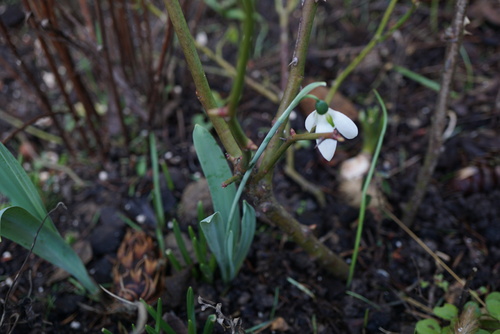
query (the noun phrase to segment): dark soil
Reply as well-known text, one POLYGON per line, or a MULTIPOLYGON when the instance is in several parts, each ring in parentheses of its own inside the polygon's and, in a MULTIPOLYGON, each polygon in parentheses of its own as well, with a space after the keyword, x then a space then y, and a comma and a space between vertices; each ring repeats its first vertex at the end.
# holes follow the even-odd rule
MULTIPOLYGON (((355 278, 350 287, 332 277, 276 227, 259 221, 256 236, 247 259, 236 279, 226 288, 217 273, 214 285, 192 277, 190 269, 177 273, 168 265, 164 288, 159 293, 171 323, 186 323, 185 295, 188 287, 193 287, 195 296, 222 303, 224 315, 241 318, 246 329, 274 320, 262 329, 262 333, 412 333, 415 322, 429 315, 412 300, 431 308, 446 301, 460 307, 470 297, 434 259, 393 221, 376 210, 370 210, 365 221, 355 278), (298 282, 310 291, 311 296, 291 282, 298 282)), ((500 57, 500 24, 482 11, 485 0, 472 3, 464 46, 474 76, 468 77, 463 59, 459 62, 454 89, 460 97, 451 100, 450 109, 458 119, 454 133, 445 143, 436 171, 412 228, 413 232, 474 290, 485 287, 487 292, 500 290, 500 182, 498 154, 500 150, 500 57), (457 181, 455 176, 459 168, 475 166, 479 171, 473 178, 457 181)), ((375 87, 389 106, 390 120, 377 170, 377 180, 396 216, 403 216, 402 207, 410 198, 427 145, 426 137, 437 97, 436 93, 388 69, 387 63, 399 65, 438 81, 446 45, 441 36, 451 19, 453 7, 441 3, 437 31, 431 30, 429 6, 423 3, 406 25, 377 49, 371 62, 365 62, 342 86, 341 91, 360 109, 376 104, 369 93, 375 87)), ((128 228, 121 217, 125 215, 134 221, 142 214, 144 230, 153 231, 156 221, 151 201, 151 171, 138 179, 133 160, 139 156, 126 156, 123 149, 115 149, 104 164, 94 161, 69 166, 88 184, 78 187, 69 175, 44 168, 29 167, 34 174, 48 170, 57 180, 42 187, 47 208, 62 200, 69 209, 56 212, 53 218, 62 235, 91 246, 91 256, 86 266, 97 282, 111 290, 117 251, 128 228)), ((124 312, 122 305, 108 296, 99 302, 89 299, 70 279, 53 277, 57 269, 6 239, 0 243, 0 291, 5 317, 2 332, 23 333, 97 333, 106 328, 115 333, 126 332, 136 320, 136 314, 124 312), (6 294, 17 273, 16 286, 5 301, 6 294), (27 266, 21 266, 27 255, 27 266)), ((297 172, 325 191, 327 203, 325 209, 283 173, 281 165, 277 168, 274 185, 277 199, 331 249, 350 261, 355 237, 358 209, 349 206, 335 190, 338 186, 337 166, 342 160, 358 153, 362 143, 360 138, 341 144, 333 163, 327 164, 313 147, 298 149, 295 154, 297 172)), ((189 225, 196 227, 194 211, 182 198, 183 191, 201 174, 190 136, 193 126, 191 117, 201 112, 187 73, 183 67, 175 72, 183 89, 178 102, 185 114, 169 113, 167 127, 155 131, 161 139, 161 151, 174 181, 173 191, 163 185, 162 194, 168 220, 177 219, 185 233, 189 225)), ((313 38, 306 76, 331 82, 338 70, 346 66, 352 57, 346 50, 364 45, 368 42, 381 11, 382 2, 370 3, 367 13, 358 7, 349 15, 330 2, 321 5, 318 14, 318 30, 313 38), (325 57, 319 50, 330 50, 333 56, 325 57), (373 16, 373 22, 363 15, 373 16)), ((275 105, 252 91, 246 90, 241 104, 244 130, 258 143, 270 126, 275 105)), ((0 108, 27 121, 35 115, 36 103, 23 98, 23 86, 7 71, 0 68, 0 108)), ((279 28, 272 4, 260 4, 259 10, 269 23, 269 35, 264 54, 252 62, 252 72, 263 72, 275 82, 279 82, 277 36, 279 28)), ((214 90, 228 93, 231 81, 209 74, 214 90)), ((39 152, 65 153, 61 149, 27 136, 39 152)), ((197 28, 218 24, 220 17, 210 10, 197 28)), ((202 312, 197 304, 198 328, 212 311, 202 312)), ((298 114, 291 127, 303 130, 304 116, 298 114)), ((10 61, 12 57, 4 43, 0 45, 0 56, 10 61)), ((10 133, 12 127, 0 119, 0 133, 10 133)), ((6 144, 16 152, 18 144, 14 139, 6 144)), ((290 25, 294 34, 298 18, 294 16, 290 25)), ((400 16, 408 6, 401 5, 395 13, 400 16)), ((20 29, 18 20, 11 24, 13 29, 20 29)), ((227 61, 234 61, 228 50, 227 61)), ((26 50, 26 57, 37 58, 26 50)), ((217 324, 216 332, 224 332, 217 324)))

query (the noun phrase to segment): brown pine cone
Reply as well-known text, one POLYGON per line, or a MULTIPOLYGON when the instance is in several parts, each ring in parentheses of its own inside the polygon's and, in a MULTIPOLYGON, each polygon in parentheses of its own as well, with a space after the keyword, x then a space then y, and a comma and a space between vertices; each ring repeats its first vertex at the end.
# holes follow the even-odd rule
POLYGON ((148 235, 143 231, 129 230, 126 234, 118 250, 116 262, 113 268, 114 288, 114 292, 121 297, 131 301, 135 301, 141 298, 150 303, 155 302, 162 291, 162 283, 164 280, 164 266, 165 260, 160 257, 159 250, 152 237, 148 235))

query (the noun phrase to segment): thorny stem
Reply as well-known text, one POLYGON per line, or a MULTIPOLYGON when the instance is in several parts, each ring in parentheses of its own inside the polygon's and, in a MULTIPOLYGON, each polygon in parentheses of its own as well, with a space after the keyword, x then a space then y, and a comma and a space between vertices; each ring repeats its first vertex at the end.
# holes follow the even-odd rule
MULTIPOLYGON (((332 133, 304 133, 302 134, 293 134, 287 138, 283 139, 283 144, 281 145, 273 156, 273 158, 271 161, 271 165, 274 165, 281 157, 287 150, 292 144, 302 140, 312 140, 321 139, 332 138, 332 133)), ((337 139, 339 138, 334 138, 337 139)))
POLYGON ((333 83, 325 99, 325 103, 329 104, 340 86, 343 82, 350 74, 372 50, 376 45, 386 39, 407 20, 416 8, 416 6, 413 2, 412 8, 385 34, 382 34, 386 26, 398 0, 391 0, 373 37, 365 47, 342 72, 341 71, 333 83))
MULTIPOLYGON (((290 65, 291 67, 287 85, 275 119, 279 118, 295 97, 300 87, 303 78, 310 37, 316 11, 318 5, 316 1, 312 0, 306 0, 303 6, 294 53, 290 65)), ((282 143, 280 137, 286 124, 284 122, 278 129, 275 136, 271 140, 265 153, 258 171, 255 176, 256 180, 261 179, 267 175, 268 179, 272 173, 268 173, 273 167, 272 162, 277 151, 282 143)))
MULTIPOLYGON (((315 88, 320 86, 324 86, 327 84, 323 82, 316 82, 310 84, 301 90, 282 114, 276 121, 275 123, 264 139, 262 143, 251 160, 239 186, 237 192, 233 201, 229 216, 228 221, 231 222, 238 206, 239 200, 241 196, 246 184, 252 173, 252 171, 258 160, 263 153, 266 149, 269 143, 275 135, 278 130, 287 120, 292 110, 298 105, 305 95, 315 88)), ((308 134, 304 134, 307 136, 308 134)))
MULTIPOLYGON (((340 279, 347 279, 349 268, 342 258, 330 250, 318 240, 308 228, 301 225, 284 207, 279 204, 273 194, 272 185, 272 175, 273 161, 279 152, 278 151, 283 144, 281 137, 286 122, 279 126, 276 132, 272 132, 273 136, 266 150, 265 155, 258 170, 247 187, 247 193, 256 210, 263 213, 263 219, 277 226, 310 255, 315 258, 319 265, 326 269, 334 276, 340 279)), ((293 58, 290 64, 291 68, 287 86, 276 117, 278 120, 285 112, 286 108, 290 106, 301 84, 304 72, 307 51, 314 18, 318 3, 314 0, 305 0, 302 10, 302 14, 293 58)))
MULTIPOLYGON (((190 32, 178 0, 164 1, 164 2, 171 21, 186 59, 187 64, 194 81, 196 88, 198 97, 203 106, 206 111, 217 108, 216 102, 213 96, 196 49, 193 38, 190 32)), ((229 155, 234 158, 242 156, 242 152, 238 146, 226 122, 220 117, 209 115, 209 118, 229 155)))
POLYGON ((289 17, 291 13, 298 3, 298 0, 286 1, 286 6, 284 6, 285 0, 275 0, 275 7, 279 17, 280 35, 280 60, 281 74, 280 87, 283 91, 286 87, 288 72, 289 55, 288 36, 288 31, 289 17))
MULTIPOLYGON (((277 128, 270 133, 272 137, 266 150, 263 162, 257 173, 252 175, 251 181, 246 188, 246 192, 258 211, 263 213, 263 218, 279 227, 283 232, 287 234, 301 247, 318 261, 319 265, 326 269, 334 276, 341 279, 347 279, 349 268, 340 256, 336 255, 318 240, 308 228, 303 226, 283 207, 277 201, 272 192, 271 173, 267 173, 273 166, 268 163, 282 144, 280 137, 289 115, 284 115, 285 111, 296 97, 302 81, 313 22, 318 3, 314 0, 305 0, 304 2, 294 55, 292 59, 290 75, 286 89, 275 119, 278 121, 283 114, 284 120, 277 128)), ((164 1, 172 23, 177 34, 196 85, 200 99, 206 110, 217 108, 209 87, 194 45, 193 39, 190 33, 177 0, 164 1)), ((224 146, 233 158, 241 156, 241 152, 230 132, 227 125, 221 118, 211 115, 210 118, 224 146)), ((256 159, 252 160, 247 171, 249 177, 251 173, 251 168, 258 158, 259 150, 256 159)), ((243 191, 244 186, 243 181, 238 190, 243 191)))
POLYGON ((317 239, 309 228, 300 224, 289 211, 279 204, 272 193, 272 189, 265 184, 257 185, 252 184, 249 188, 247 193, 258 211, 263 213, 266 219, 272 224, 277 226, 311 256, 315 259, 320 266, 328 271, 335 277, 344 280, 348 277, 349 266, 344 262, 342 258, 335 254, 317 239))
POLYGON ((446 123, 447 107, 453 78, 459 52, 462 42, 464 30, 464 25, 465 11, 467 4, 467 0, 457 0, 455 9, 455 13, 452 25, 446 33, 448 40, 448 45, 444 62, 440 88, 429 134, 429 141, 424 162, 417 179, 416 186, 410 200, 405 207, 403 221, 407 226, 411 226, 413 222, 418 209, 426 192, 429 181, 431 178, 436 166, 444 140, 443 133, 446 123))

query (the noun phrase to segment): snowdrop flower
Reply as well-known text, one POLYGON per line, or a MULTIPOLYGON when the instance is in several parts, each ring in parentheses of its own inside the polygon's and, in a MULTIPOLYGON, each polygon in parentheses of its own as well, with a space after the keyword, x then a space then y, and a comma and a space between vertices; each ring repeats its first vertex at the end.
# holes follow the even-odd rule
MULTIPOLYGON (((358 129, 354 122, 348 117, 340 112, 329 108, 326 102, 319 100, 316 104, 316 110, 311 113, 305 120, 305 127, 309 132, 313 131, 316 133, 332 133, 335 129, 343 136, 348 139, 352 139, 358 135, 358 129)), ((319 151, 325 159, 329 161, 333 158, 337 144, 337 140, 330 138, 321 138, 316 140, 319 151)))

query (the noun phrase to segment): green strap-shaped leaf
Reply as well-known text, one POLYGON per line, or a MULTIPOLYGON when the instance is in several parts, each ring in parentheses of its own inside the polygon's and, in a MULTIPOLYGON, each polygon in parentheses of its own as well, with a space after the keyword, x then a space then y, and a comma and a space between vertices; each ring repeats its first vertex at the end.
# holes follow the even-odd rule
POLYGON ((219 212, 217 212, 212 215, 204 219, 200 222, 200 226, 206 238, 208 246, 214 255, 220 268, 223 279, 226 283, 229 281, 228 261, 227 253, 225 247, 226 243, 224 239, 225 234, 220 232, 219 230, 221 226, 224 227, 224 223, 219 212))
MULTIPOLYGON (((230 209, 236 193, 236 187, 234 183, 223 188, 221 184, 233 175, 224 156, 219 146, 211 134, 203 127, 196 125, 193 134, 193 140, 197 155, 201 165, 203 172, 208 183, 213 203, 214 212, 220 212, 223 223, 228 221, 230 209)), ((234 221, 239 221, 240 217, 238 212, 234 221)), ((220 228, 224 229, 224 225, 220 228)))
MULTIPOLYGON (((6 147, 0 142, 0 193, 7 197, 12 205, 21 207, 25 209, 38 219, 43 220, 47 213, 39 194, 37 190, 20 164, 12 155, 6 147)), ((56 227, 49 217, 45 224, 54 231, 56 231, 56 227)))
POLYGON ((228 274, 228 279, 224 281, 226 282, 226 283, 230 281, 235 277, 237 272, 237 268, 236 264, 234 260, 234 252, 236 243, 234 239, 236 237, 231 229, 226 237, 226 243, 225 243, 227 258, 228 266, 227 270, 228 274))
POLYGON ((255 232, 256 226, 256 216, 254 208, 250 204, 243 200, 243 215, 241 225, 241 232, 238 243, 237 248, 235 251, 236 255, 234 256, 236 265, 236 271, 238 271, 247 255, 247 254, 252 243, 255 232))
POLYGON ((65 270, 79 280, 79 281, 91 294, 95 294, 100 291, 98 287, 89 276, 81 260, 71 247, 65 242, 58 232, 52 229, 45 223, 37 236, 36 235, 42 221, 23 208, 16 206, 11 206, 0 210, 0 223, 2 235, 28 249, 30 249, 36 237, 36 243, 33 249, 34 253, 44 259, 65 270))

